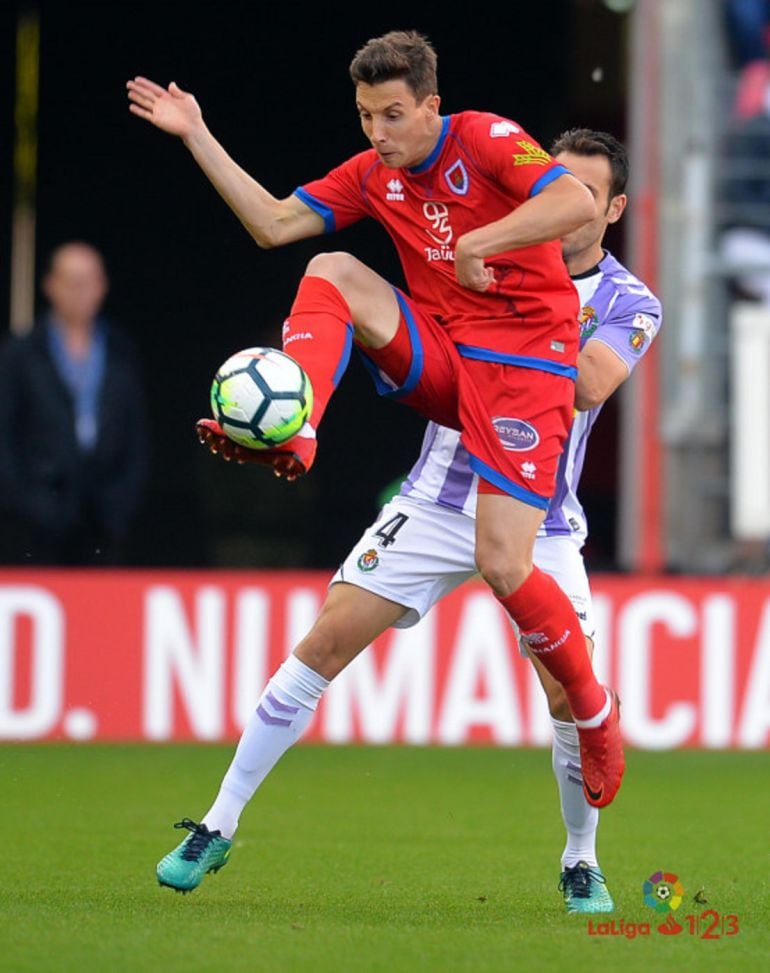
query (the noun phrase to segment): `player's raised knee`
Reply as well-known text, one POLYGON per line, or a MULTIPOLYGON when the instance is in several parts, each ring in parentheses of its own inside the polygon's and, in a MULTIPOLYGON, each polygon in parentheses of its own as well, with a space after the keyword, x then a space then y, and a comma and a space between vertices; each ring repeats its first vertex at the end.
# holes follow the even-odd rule
POLYGON ((347 284, 355 281, 357 275, 365 265, 351 254, 343 251, 336 251, 318 254, 313 257, 308 264, 306 271, 307 276, 321 277, 341 289, 347 284))

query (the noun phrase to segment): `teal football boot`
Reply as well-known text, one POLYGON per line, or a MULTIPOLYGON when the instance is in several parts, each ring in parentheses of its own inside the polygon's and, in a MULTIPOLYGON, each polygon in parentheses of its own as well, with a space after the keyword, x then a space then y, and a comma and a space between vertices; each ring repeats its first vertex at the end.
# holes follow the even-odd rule
POLYGON ((183 893, 190 892, 200 884, 207 873, 212 872, 216 873, 227 863, 232 845, 232 841, 223 837, 219 830, 211 831, 203 824, 198 824, 190 819, 185 819, 175 824, 174 828, 185 828, 191 832, 177 847, 163 858, 157 865, 156 872, 159 884, 183 893))
POLYGON ((595 866, 590 866, 583 860, 572 866, 568 866, 562 871, 558 890, 563 892, 567 912, 589 914, 606 913, 614 911, 614 902, 606 886, 606 880, 601 870, 595 866))

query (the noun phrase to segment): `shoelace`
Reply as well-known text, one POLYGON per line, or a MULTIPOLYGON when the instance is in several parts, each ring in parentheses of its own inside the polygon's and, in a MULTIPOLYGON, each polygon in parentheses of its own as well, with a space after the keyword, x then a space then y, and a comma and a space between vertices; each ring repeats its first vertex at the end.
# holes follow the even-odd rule
POLYGON ((179 829, 184 828, 192 832, 192 836, 186 844, 182 853, 182 859, 190 861, 198 861, 205 852, 213 839, 220 836, 220 831, 211 831, 203 824, 199 824, 187 818, 174 824, 174 827, 179 829))
POLYGON ((592 893, 591 884, 595 881, 606 885, 606 880, 598 871, 583 863, 570 867, 566 867, 562 874, 559 884, 559 891, 570 894, 573 898, 590 898, 592 893))

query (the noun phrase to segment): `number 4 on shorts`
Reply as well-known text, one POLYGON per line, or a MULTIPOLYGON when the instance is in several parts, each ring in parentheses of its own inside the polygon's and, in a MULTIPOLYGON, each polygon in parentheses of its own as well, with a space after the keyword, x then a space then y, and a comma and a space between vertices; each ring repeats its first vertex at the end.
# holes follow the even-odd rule
POLYGON ((408 520, 409 516, 400 512, 387 521, 375 532, 375 536, 380 537, 379 546, 385 548, 393 544, 398 533, 408 520))

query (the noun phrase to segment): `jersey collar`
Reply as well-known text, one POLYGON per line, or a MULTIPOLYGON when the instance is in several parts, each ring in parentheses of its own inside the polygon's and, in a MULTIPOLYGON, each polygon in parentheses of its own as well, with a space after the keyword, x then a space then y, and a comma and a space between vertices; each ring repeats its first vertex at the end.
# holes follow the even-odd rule
POLYGON ((442 122, 442 128, 437 142, 430 154, 425 160, 416 166, 412 167, 408 167, 406 171, 411 175, 419 175, 431 168, 438 158, 442 150, 449 127, 450 120, 450 116, 441 116, 442 122))
POLYGON ((586 279, 600 272, 601 265, 608 256, 608 251, 603 249, 603 255, 600 261, 595 265, 587 270, 575 275, 570 275, 571 280, 581 280, 586 279))

